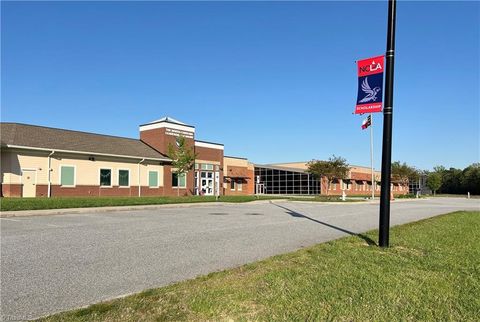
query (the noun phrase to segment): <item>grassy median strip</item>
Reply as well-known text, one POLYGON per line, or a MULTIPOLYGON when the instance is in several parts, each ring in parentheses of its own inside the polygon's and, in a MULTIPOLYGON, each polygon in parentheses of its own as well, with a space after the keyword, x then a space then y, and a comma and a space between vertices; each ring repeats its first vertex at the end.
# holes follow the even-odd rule
MULTIPOLYGON (((32 210, 49 209, 77 208, 96 207, 119 206, 148 205, 173 204, 184 203, 216 202, 215 196, 185 196, 183 197, 65 197, 43 198, 2 198, 0 201, 0 211, 7 211, 32 210)), ((222 196, 217 200, 220 202, 248 202, 256 200, 285 199, 280 197, 270 196, 222 196)))
POLYGON ((160 321, 164 320, 219 321, 243 321, 264 320, 304 321, 308 320, 375 321, 433 320, 440 321, 477 321, 480 307, 480 212, 457 212, 392 228, 392 248, 382 249, 372 245, 372 240, 376 238, 376 231, 360 236, 343 238, 233 269, 216 273, 157 289, 153 289, 134 295, 47 317, 44 321, 160 321))
MULTIPOLYGON (((264 200, 287 199, 302 201, 333 202, 342 202, 338 196, 332 197, 319 196, 314 198, 279 196, 266 195, 260 196, 247 195, 245 196, 220 196, 217 201, 215 196, 201 196, 163 197, 64 197, 42 198, 0 198, 0 211, 40 210, 45 209, 85 208, 92 207, 124 206, 147 205, 176 204, 185 203, 224 202, 243 203, 258 200, 264 200)), ((361 200, 345 200, 348 201, 363 201, 361 200)))

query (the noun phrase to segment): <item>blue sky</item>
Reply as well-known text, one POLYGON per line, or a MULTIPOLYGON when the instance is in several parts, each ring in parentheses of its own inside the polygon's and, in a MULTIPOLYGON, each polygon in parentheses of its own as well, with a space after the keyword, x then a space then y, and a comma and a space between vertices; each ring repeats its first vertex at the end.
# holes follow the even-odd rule
MULTIPOLYGON (((244 156, 257 163, 268 163, 325 159, 334 154, 346 158, 350 164, 370 165, 369 132, 361 130, 362 116, 352 115, 355 102, 357 81, 355 60, 381 54, 385 51, 387 2, 368 2, 76 2, 2 2, 1 41, 1 121, 19 122, 138 138, 138 125, 167 115, 196 126, 197 139, 225 143, 225 155, 244 156)), ((439 164, 462 168, 479 160, 479 73, 480 5, 477 1, 459 2, 401 2, 397 6, 397 19, 393 143, 393 160, 401 160, 424 170, 439 164)), ((380 169, 383 114, 377 113, 374 118, 375 166, 380 169)))

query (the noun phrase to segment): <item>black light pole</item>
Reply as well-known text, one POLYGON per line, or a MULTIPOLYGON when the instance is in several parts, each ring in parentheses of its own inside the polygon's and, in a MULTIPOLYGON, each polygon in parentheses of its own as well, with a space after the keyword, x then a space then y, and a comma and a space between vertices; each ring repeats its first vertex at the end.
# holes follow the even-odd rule
POLYGON ((381 178, 380 216, 379 221, 379 247, 389 247, 390 206, 391 176, 391 161, 392 139, 393 98, 394 68, 395 31, 396 5, 396 0, 389 0, 388 7, 388 24, 387 39, 385 92, 384 108, 383 112, 384 116, 383 132, 381 178))

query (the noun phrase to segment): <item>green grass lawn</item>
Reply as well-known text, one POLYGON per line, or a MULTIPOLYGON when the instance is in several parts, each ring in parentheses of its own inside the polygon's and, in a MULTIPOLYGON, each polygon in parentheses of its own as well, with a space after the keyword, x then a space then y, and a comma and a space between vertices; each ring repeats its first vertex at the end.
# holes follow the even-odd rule
MULTIPOLYGON (((146 205, 175 204, 182 203, 216 202, 215 196, 186 196, 182 197, 64 197, 42 198, 0 198, 0 211, 38 210, 45 209, 81 208, 92 207, 121 206, 146 205)), ((289 199, 296 200, 296 198, 281 196, 274 196, 270 195, 260 196, 255 196, 250 195, 246 196, 220 196, 218 202, 234 202, 239 203, 260 200, 289 199)), ((298 200, 324 201, 340 201, 339 197, 331 197, 325 198, 319 195, 319 197, 307 199, 303 198, 298 198, 298 200)))
POLYGON ((46 321, 159 321, 165 320, 222 321, 255 321, 259 320, 304 321, 334 320, 347 321, 414 321, 418 320, 441 321, 478 321, 480 306, 480 212, 457 212, 393 228, 391 234, 392 248, 382 249, 368 244, 365 239, 376 239, 376 231, 360 237, 349 237, 303 249, 292 253, 281 255, 234 269, 216 273, 157 289, 148 290, 139 294, 48 317, 46 321))
MULTIPOLYGON (((7 211, 30 210, 49 209, 75 208, 92 207, 121 206, 144 205, 169 204, 187 203, 216 202, 215 196, 185 196, 183 197, 64 197, 42 198, 2 198, 0 201, 0 211, 7 211)), ((277 199, 280 197, 266 196, 221 196, 217 201, 224 202, 248 202, 256 200, 273 199, 277 199)))
MULTIPOLYGON (((460 198, 467 198, 467 194, 438 194, 438 192, 435 196, 431 195, 428 196, 431 197, 443 197, 460 198)), ((479 199, 480 197, 480 195, 471 195, 470 198, 477 199, 479 199)))

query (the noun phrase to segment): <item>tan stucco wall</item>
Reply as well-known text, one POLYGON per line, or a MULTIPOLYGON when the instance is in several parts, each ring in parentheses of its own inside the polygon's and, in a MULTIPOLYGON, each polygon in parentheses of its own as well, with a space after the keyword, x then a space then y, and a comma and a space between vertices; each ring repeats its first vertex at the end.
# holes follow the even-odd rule
MULTIPOLYGON (((290 168, 294 168, 298 169, 305 170, 309 167, 308 166, 306 162, 293 162, 289 163, 282 163, 274 164, 274 166, 285 167, 290 168)), ((357 166, 350 166, 350 174, 351 172, 362 173, 371 174, 371 168, 367 167, 357 166)), ((381 173, 380 171, 374 171, 375 175, 378 179, 379 180, 381 173)))
POLYGON ((244 159, 234 158, 228 157, 224 157, 224 168, 227 169, 228 167, 228 166, 247 167, 248 165, 248 160, 244 159))
POLYGON ((10 162, 11 154, 3 150, 1 150, 0 153, 0 165, 1 181, 2 183, 6 183, 10 182, 10 177, 11 169, 10 171, 11 165, 11 160, 10 162))
POLYGON ((205 164, 210 164, 218 165, 222 164, 218 161, 214 161, 204 160, 197 159, 196 158, 195 163, 202 164, 200 163, 205 164))
MULTIPOLYGON (((360 173, 364 173, 371 174, 371 168, 368 167, 352 166, 350 167, 350 171, 360 173)), ((374 170, 375 175, 381 176, 381 172, 380 171, 376 171, 374 170)))
POLYGON ((281 167, 293 168, 297 169, 306 170, 308 167, 306 162, 293 162, 289 163, 276 163, 271 165, 281 167))
MULTIPOLYGON (((55 154, 51 159, 51 181, 52 185, 60 185, 60 166, 65 165, 75 167, 75 181, 76 185, 99 185, 99 174, 100 168, 107 168, 112 170, 112 186, 118 186, 118 170, 128 169, 130 172, 129 182, 131 186, 138 186, 138 160, 131 160, 117 158, 95 157, 95 161, 89 161, 87 155, 75 155, 55 154)), ((48 159, 47 154, 41 152, 27 151, 15 151, 13 152, 2 152, 2 175, 3 183, 17 184, 21 183, 21 169, 36 169, 37 184, 48 184, 48 159)), ((152 162, 146 161, 140 165, 140 177, 142 186, 148 186, 148 171, 159 171, 158 177, 159 186, 163 186, 164 170, 163 166, 152 162)))

